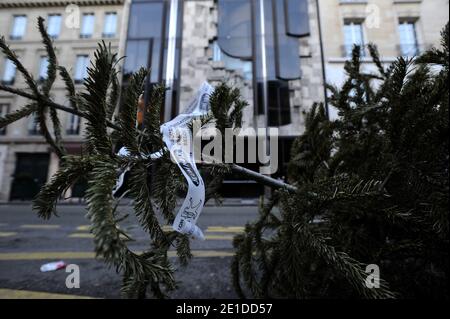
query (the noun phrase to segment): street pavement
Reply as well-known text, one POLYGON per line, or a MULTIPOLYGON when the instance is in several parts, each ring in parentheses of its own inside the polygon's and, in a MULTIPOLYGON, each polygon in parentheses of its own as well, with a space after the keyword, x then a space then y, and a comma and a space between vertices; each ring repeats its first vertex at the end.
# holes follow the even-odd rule
MULTIPOLYGON (((105 298, 120 298, 121 275, 116 274, 115 269, 109 269, 102 261, 94 259, 92 235, 89 230, 89 223, 85 216, 86 208, 81 205, 58 205, 58 217, 54 217, 47 221, 40 219, 32 210, 30 205, 0 205, 0 298, 78 298, 82 297, 105 298), (61 260, 68 264, 77 264, 80 270, 80 288, 67 288, 65 283, 68 275, 64 269, 46 273, 40 272, 40 266, 44 263, 61 260)), ((194 257, 186 268, 179 265, 174 253, 169 253, 176 269, 175 276, 180 288, 170 294, 170 298, 237 298, 231 283, 230 264, 233 253, 232 240, 233 236, 243 231, 246 222, 254 220, 257 215, 257 208, 253 206, 206 206, 199 219, 198 224, 206 235, 206 241, 192 241, 191 246, 194 257)), ((135 240, 128 245, 135 251, 141 251, 147 248, 149 244, 148 235, 142 231, 135 218, 130 206, 120 206, 119 210, 124 213, 130 213, 130 217, 121 223, 121 227, 135 240)))

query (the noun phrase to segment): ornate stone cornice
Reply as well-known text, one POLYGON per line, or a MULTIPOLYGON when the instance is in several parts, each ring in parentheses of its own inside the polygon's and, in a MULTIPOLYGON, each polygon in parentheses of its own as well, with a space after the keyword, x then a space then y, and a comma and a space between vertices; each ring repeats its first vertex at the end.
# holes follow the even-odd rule
POLYGON ((0 0, 0 8, 17 8, 40 7, 45 7, 66 6, 70 4, 75 4, 81 6, 107 5, 120 5, 124 3, 124 0, 0 0))

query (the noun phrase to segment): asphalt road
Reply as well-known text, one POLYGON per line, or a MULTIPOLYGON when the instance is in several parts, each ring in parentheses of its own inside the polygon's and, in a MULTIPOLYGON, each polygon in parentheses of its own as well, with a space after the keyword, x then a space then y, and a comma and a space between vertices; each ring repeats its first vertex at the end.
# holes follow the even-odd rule
MULTIPOLYGON (((25 298, 29 297, 46 298, 66 298, 77 297, 120 298, 121 275, 116 274, 115 269, 108 269, 102 261, 94 259, 92 236, 89 231, 89 225, 85 216, 86 210, 84 206, 76 206, 62 205, 58 207, 59 216, 46 221, 39 219, 29 205, 0 205, 0 298, 25 298), (68 289, 65 284, 68 274, 64 270, 42 273, 39 267, 46 262, 62 260, 68 264, 77 264, 80 269, 80 288, 68 289)), ((193 241, 191 245, 194 254, 194 258, 187 267, 181 267, 173 257, 174 264, 177 270, 175 274, 180 288, 170 294, 172 298, 237 298, 232 286, 229 267, 233 253, 232 240, 233 236, 242 231, 246 222, 254 219, 257 214, 257 207, 232 206, 214 207, 209 206, 204 209, 198 223, 205 233, 207 241, 193 241)), ((136 240, 129 245, 134 250, 139 251, 148 247, 148 236, 142 231, 134 218, 130 218, 120 225, 136 240)), ((122 212, 132 212, 129 206, 120 206, 122 212)))

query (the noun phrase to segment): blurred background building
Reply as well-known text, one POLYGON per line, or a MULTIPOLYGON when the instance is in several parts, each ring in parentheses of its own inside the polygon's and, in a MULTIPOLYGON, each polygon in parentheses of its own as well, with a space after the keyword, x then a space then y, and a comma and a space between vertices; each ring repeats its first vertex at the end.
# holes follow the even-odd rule
MULTIPOLYGON (((37 16, 45 17, 49 33, 53 37, 60 64, 69 67, 76 82, 82 82, 97 42, 104 39, 121 55, 127 55, 122 65, 122 86, 127 87, 129 75, 143 65, 151 70, 145 88, 145 97, 156 83, 164 83, 171 88, 166 95, 163 116, 166 121, 177 116, 204 80, 214 85, 223 81, 240 88, 243 96, 250 104, 244 112, 244 127, 278 127, 280 132, 279 147, 279 170, 274 177, 284 176, 292 140, 304 131, 303 113, 315 102, 325 101, 325 82, 340 85, 345 77, 343 66, 354 44, 361 44, 365 68, 372 69, 366 48, 370 41, 378 45, 383 63, 389 64, 399 55, 414 56, 431 46, 439 44, 440 31, 448 20, 448 0, 216 0, 0 0, 0 34, 4 36, 37 80, 45 76, 46 58, 36 26, 37 16)), ((39 135, 39 130, 33 118, 14 123, 0 132, 0 201, 31 199, 39 188, 58 167, 58 160, 39 135)), ((62 114, 66 148, 73 154, 80 153, 84 121, 69 114, 62 114)), ((224 196, 243 197, 254 197, 261 191, 256 185, 231 177, 222 190, 224 196)), ((0 56, 0 80, 5 84, 20 88, 25 88, 23 80, 10 63, 0 56)), ((26 100, 0 91, 0 115, 26 104, 26 100)), ((58 82, 55 87, 55 99, 61 103, 68 103, 62 83, 58 82)), ((82 196, 84 185, 75 185, 68 196, 77 197, 82 196)), ((337 116, 335 110, 329 108, 329 117, 337 116)))

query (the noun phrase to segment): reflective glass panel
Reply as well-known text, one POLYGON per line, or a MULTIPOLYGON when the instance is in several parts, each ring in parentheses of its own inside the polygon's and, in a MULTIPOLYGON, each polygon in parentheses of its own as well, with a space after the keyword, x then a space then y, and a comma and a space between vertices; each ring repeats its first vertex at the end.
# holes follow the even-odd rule
POLYGON ((251 58, 252 54, 252 45, 251 4, 249 0, 219 0, 218 5, 219 22, 218 25, 218 38, 219 44, 222 50, 229 55, 234 57, 246 59, 251 58))
POLYGON ((307 0, 284 0, 285 4, 286 26, 287 34, 294 36, 305 36, 309 35, 310 31, 309 21, 308 6, 307 0))
POLYGON ((276 22, 275 26, 276 30, 275 34, 277 43, 276 48, 276 57, 275 61, 277 74, 276 74, 278 78, 288 80, 299 79, 301 76, 299 50, 299 40, 295 37, 288 36, 286 32, 285 14, 284 1, 273 0, 273 7, 274 17, 276 22))
POLYGON ((148 38, 161 37, 162 29, 163 9, 163 3, 157 2, 151 3, 134 3, 131 7, 129 28, 128 35, 129 38, 148 38))
POLYGON ((150 40, 128 40, 127 45, 126 55, 124 69, 124 76, 137 71, 141 67, 145 67, 145 68, 149 67, 148 62, 148 56, 149 52, 150 40))

